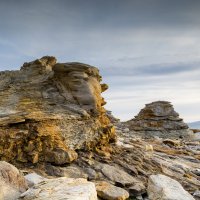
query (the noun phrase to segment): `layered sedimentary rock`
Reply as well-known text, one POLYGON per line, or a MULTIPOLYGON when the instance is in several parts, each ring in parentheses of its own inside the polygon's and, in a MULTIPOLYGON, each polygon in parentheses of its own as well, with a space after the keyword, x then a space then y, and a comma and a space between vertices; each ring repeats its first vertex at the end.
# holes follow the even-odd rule
POLYGON ((95 67, 80 63, 56 63, 56 58, 47 56, 29 63, 24 63, 20 70, 16 71, 5 71, 0 73, 0 160, 15 161, 36 163, 40 161, 45 161, 60 164, 68 163, 77 158, 76 149, 87 149, 99 148, 106 145, 115 139, 115 133, 103 107, 105 102, 100 93, 107 89, 107 84, 100 84, 101 80, 98 69, 95 67))
POLYGON ((21 200, 50 200, 48 199, 55 200, 63 199, 80 200, 97 200, 97 193, 95 188, 95 184, 91 182, 89 182, 85 179, 75 179, 63 177, 60 178, 48 179, 47 179, 41 183, 36 184, 31 188, 21 195, 21 200))
POLYGON ((180 117, 179 119, 179 114, 175 111, 171 103, 166 101, 158 101, 147 104, 146 104, 145 108, 143 108, 135 118, 125 123, 129 128, 131 130, 136 131, 139 133, 146 133, 146 136, 156 136, 168 138, 171 137, 182 137, 187 136, 192 132, 188 130, 188 126, 180 117))
MULTIPOLYGON (((80 156, 74 163, 83 169, 85 173, 88 173, 89 180, 96 182, 101 181, 105 181, 110 183, 115 186, 120 187, 128 191, 130 196, 133 197, 139 196, 139 199, 147 199, 145 198, 141 198, 141 194, 144 197, 147 190, 148 180, 151 175, 156 174, 162 174, 170 177, 179 182, 183 187, 186 190, 191 194, 199 194, 200 182, 199 178, 200 172, 200 143, 197 141, 190 142, 183 139, 174 140, 175 144, 170 143, 166 143, 166 139, 158 138, 141 138, 130 133, 130 135, 126 132, 123 137, 117 137, 122 142, 113 144, 112 152, 109 157, 100 155, 95 153, 93 154, 86 152, 81 152, 80 156)), ((60 167, 59 171, 65 171, 65 167, 60 167)), ((47 165, 47 172, 49 168, 47 165)))

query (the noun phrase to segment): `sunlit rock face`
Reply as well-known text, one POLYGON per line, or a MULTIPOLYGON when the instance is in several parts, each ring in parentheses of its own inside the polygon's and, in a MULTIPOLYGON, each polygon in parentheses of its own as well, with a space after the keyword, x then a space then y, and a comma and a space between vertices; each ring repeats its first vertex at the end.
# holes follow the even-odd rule
POLYGON ((0 159, 10 161, 30 162, 35 163, 42 161, 52 162, 58 164, 68 163, 77 158, 76 149, 87 149, 100 148, 107 145, 111 141, 115 140, 115 135, 114 130, 109 120, 103 107, 105 100, 101 97, 101 93, 108 87, 104 84, 100 85, 101 79, 98 69, 89 65, 78 63, 56 63, 56 58, 47 56, 40 59, 24 64, 19 71, 6 71, 0 73, 0 159))
POLYGON ((78 63, 64 63, 62 64, 56 64, 53 68, 54 73, 57 80, 58 85, 57 85, 60 90, 62 91, 64 96, 66 100, 72 103, 76 103, 86 110, 88 112, 94 114, 98 114, 98 113, 101 109, 102 100, 101 95, 101 86, 99 83, 101 80, 98 69, 84 64, 78 63), (65 90, 69 91, 71 92, 65 92, 67 91, 65 90))
POLYGON ((179 114, 174 110, 173 106, 170 102, 164 101, 156 101, 145 105, 145 108, 142 109, 137 116, 131 120, 125 123, 128 125, 128 126, 130 130, 137 131, 138 133, 142 133, 146 136, 157 136, 166 138, 173 137, 187 137, 190 135, 191 131, 188 130, 188 125, 182 121, 184 120, 180 118, 179 119, 179 114))

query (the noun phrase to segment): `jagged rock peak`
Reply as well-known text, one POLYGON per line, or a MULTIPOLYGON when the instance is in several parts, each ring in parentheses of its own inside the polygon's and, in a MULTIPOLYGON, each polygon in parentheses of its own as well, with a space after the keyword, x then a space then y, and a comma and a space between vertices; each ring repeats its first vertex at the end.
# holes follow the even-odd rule
POLYGON ((136 115, 136 117, 145 119, 145 118, 149 119, 150 118, 154 118, 156 117, 164 119, 170 119, 175 118, 173 119, 178 119, 179 114, 176 112, 175 111, 171 102, 165 101, 156 101, 145 105, 145 108, 140 111, 137 117, 136 115))
MULTIPOLYGON (((51 67, 55 65, 57 61, 57 59, 55 57, 51 56, 45 56, 39 59, 37 59, 31 62, 25 62, 21 68, 20 70, 26 70, 32 68, 32 69, 35 68, 49 67, 47 66, 51 67)), ((49 70, 51 70, 50 68, 49 70)))
POLYGON ((90 65, 78 62, 77 62, 57 63, 57 59, 55 57, 51 56, 45 56, 43 57, 35 60, 31 62, 25 62, 21 68, 20 70, 22 71, 31 70, 39 70, 43 69, 45 71, 51 71, 63 73, 69 73, 72 71, 84 72, 88 74, 89 75, 93 75, 99 78, 99 81, 101 81, 101 75, 100 77, 98 68, 95 67, 90 65))
POLYGON ((10 161, 12 158, 21 162, 31 162, 36 163, 40 161, 44 161, 53 162, 59 164, 70 162, 78 157, 74 151, 75 149, 86 149, 95 148, 102 145, 106 145, 115 138, 114 130, 103 106, 106 103, 100 94, 109 87, 105 84, 101 84, 101 77, 97 68, 86 64, 73 62, 74 63, 57 63, 56 57, 46 56, 31 62, 25 64, 17 71, 7 71, 0 74, 0 138, 0 158, 10 161))
POLYGON ((179 137, 184 135, 188 135, 190 131, 188 131, 188 126, 180 117, 179 119, 179 114, 174 110, 173 106, 170 102, 166 101, 156 101, 145 105, 145 107, 141 110, 137 116, 131 120, 125 123, 128 125, 128 126, 130 130, 146 132, 147 135, 155 135, 163 137, 179 137))

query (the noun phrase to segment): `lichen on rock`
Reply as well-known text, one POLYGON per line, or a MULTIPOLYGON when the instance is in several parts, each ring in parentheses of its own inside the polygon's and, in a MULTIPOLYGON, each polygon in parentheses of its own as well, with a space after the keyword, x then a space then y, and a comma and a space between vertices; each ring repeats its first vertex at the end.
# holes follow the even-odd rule
POLYGON ((138 115, 134 118, 130 120, 125 123, 129 128, 131 130, 135 131, 139 134, 143 134, 147 137, 158 136, 164 138, 170 138, 189 137, 192 132, 190 131, 188 125, 182 121, 184 120, 180 118, 179 119, 179 114, 174 110, 173 106, 170 102, 164 101, 158 101, 147 104, 146 104, 144 108, 140 111, 138 115))
POLYGON ((20 70, 16 71, 6 71, 0 73, 0 159, 12 162, 16 161, 36 163, 42 161, 52 162, 56 164, 61 164, 68 163, 77 158, 75 150, 80 149, 87 149, 99 148, 103 145, 108 145, 110 141, 116 140, 114 130, 109 120, 103 107, 105 102, 100 93, 107 88, 106 84, 101 84, 101 77, 97 68, 92 66, 80 63, 57 63, 55 57, 46 56, 42 58, 28 63, 24 63, 20 70))

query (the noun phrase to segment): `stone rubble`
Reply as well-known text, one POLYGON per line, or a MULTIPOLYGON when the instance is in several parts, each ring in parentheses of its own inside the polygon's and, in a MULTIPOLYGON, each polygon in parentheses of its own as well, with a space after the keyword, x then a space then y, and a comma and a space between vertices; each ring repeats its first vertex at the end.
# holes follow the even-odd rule
POLYGON ((196 200, 200 200, 200 190, 198 190, 194 192, 193 195, 196 200))
POLYGON ((41 176, 36 173, 31 173, 24 176, 24 177, 29 187, 31 187, 44 181, 47 180, 47 179, 41 176))
POLYGON ((104 176, 105 176, 111 181, 115 184, 117 184, 123 186, 127 186, 131 185, 137 181, 134 177, 125 172, 125 171, 110 165, 106 164, 95 164, 95 167, 96 169, 100 169, 104 176))
POLYGON ((187 138, 191 137, 191 136, 193 132, 189 130, 189 128, 187 124, 183 122, 183 121, 180 117, 179 119, 179 114, 175 111, 171 103, 166 101, 158 101, 147 104, 146 104, 145 108, 143 108, 135 118, 124 123, 129 127, 130 130, 135 131, 139 134, 140 134, 146 137, 150 137, 157 136, 164 138, 183 138, 183 137, 187 138))

